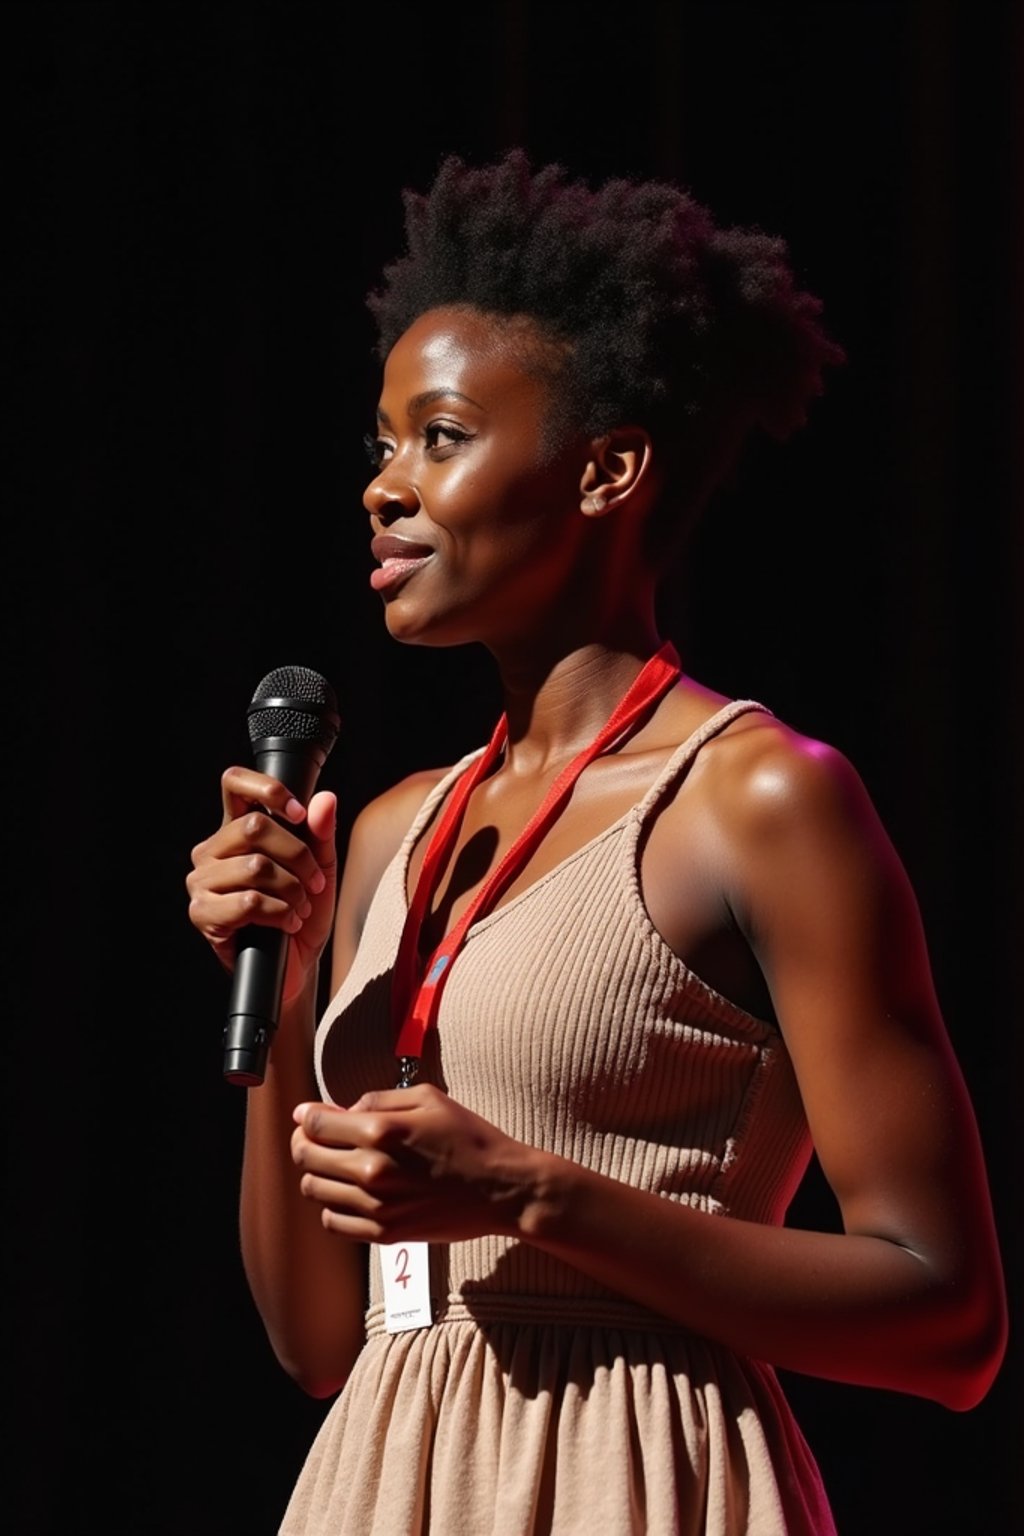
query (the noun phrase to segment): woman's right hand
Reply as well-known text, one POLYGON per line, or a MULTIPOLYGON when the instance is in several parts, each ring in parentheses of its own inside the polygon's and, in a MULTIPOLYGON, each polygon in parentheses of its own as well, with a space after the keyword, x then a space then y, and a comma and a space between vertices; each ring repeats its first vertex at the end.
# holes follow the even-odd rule
POLYGON ((337 877, 335 841, 337 801, 332 791, 317 792, 306 809, 281 782, 249 767, 227 768, 221 780, 224 815, 220 829, 192 849, 192 867, 186 878, 189 920, 209 944, 226 970, 234 970, 237 931, 251 924, 279 928, 291 936, 283 994, 285 1002, 297 996, 320 960, 334 920, 337 877))

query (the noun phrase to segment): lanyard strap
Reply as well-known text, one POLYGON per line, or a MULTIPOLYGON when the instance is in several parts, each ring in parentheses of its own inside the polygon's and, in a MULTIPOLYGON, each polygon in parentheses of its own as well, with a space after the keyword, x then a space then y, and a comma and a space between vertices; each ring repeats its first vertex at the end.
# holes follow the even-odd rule
POLYGON ((567 766, 550 787, 545 799, 456 923, 433 952, 417 988, 420 933, 443 868, 454 847, 470 795, 499 760, 507 739, 507 716, 503 713, 484 752, 458 781, 429 844, 403 928, 393 979, 393 1017, 402 1020, 395 1051, 401 1062, 401 1085, 412 1082, 427 1030, 435 1024, 442 989, 471 924, 487 911, 531 856, 562 809, 580 772, 597 756, 632 732, 681 675, 680 659, 673 645, 668 641, 647 662, 596 737, 567 766))

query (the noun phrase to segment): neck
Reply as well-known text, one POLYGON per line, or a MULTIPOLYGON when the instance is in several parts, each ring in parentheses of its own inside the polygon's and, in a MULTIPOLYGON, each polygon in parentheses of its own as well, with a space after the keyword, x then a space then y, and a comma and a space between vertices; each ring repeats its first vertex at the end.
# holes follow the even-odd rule
POLYGON ((594 738, 645 664, 664 642, 653 623, 644 622, 618 633, 567 642, 540 655, 535 648, 527 654, 497 656, 509 733, 505 769, 514 773, 543 773, 571 759, 594 738))

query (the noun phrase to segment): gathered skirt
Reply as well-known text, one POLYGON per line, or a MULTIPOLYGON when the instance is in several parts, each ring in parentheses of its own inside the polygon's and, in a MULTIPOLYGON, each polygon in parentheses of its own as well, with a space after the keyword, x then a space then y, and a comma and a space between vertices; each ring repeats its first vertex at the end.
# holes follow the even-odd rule
POLYGON ((629 1306, 578 1304, 578 1318, 568 1321, 564 1297, 550 1310, 557 1320, 545 1320, 544 1297, 490 1297, 485 1317, 454 1300, 434 1326, 395 1334, 384 1332, 382 1307, 370 1309, 366 1344, 346 1385, 329 1409, 303 1466, 280 1527, 280 1536, 670 1536, 834 1536, 835 1529, 816 1465, 771 1368, 736 1356, 671 1325, 656 1329, 631 1325, 629 1306))

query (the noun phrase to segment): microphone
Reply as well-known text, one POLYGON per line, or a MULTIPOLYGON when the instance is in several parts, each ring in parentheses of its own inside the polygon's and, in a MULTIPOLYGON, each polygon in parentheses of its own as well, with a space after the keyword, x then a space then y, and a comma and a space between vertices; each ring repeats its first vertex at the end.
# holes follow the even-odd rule
MULTIPOLYGON (((318 673, 305 667, 281 667, 269 673, 258 685, 247 711, 248 730, 256 768, 282 781, 305 807, 311 797, 322 767, 334 745, 340 723, 335 694, 330 684, 318 673)), ((251 925, 238 934, 224 1042, 223 1075, 228 1082, 249 1088, 263 1083, 270 1042, 278 1023, 290 936, 278 929, 251 925)))

